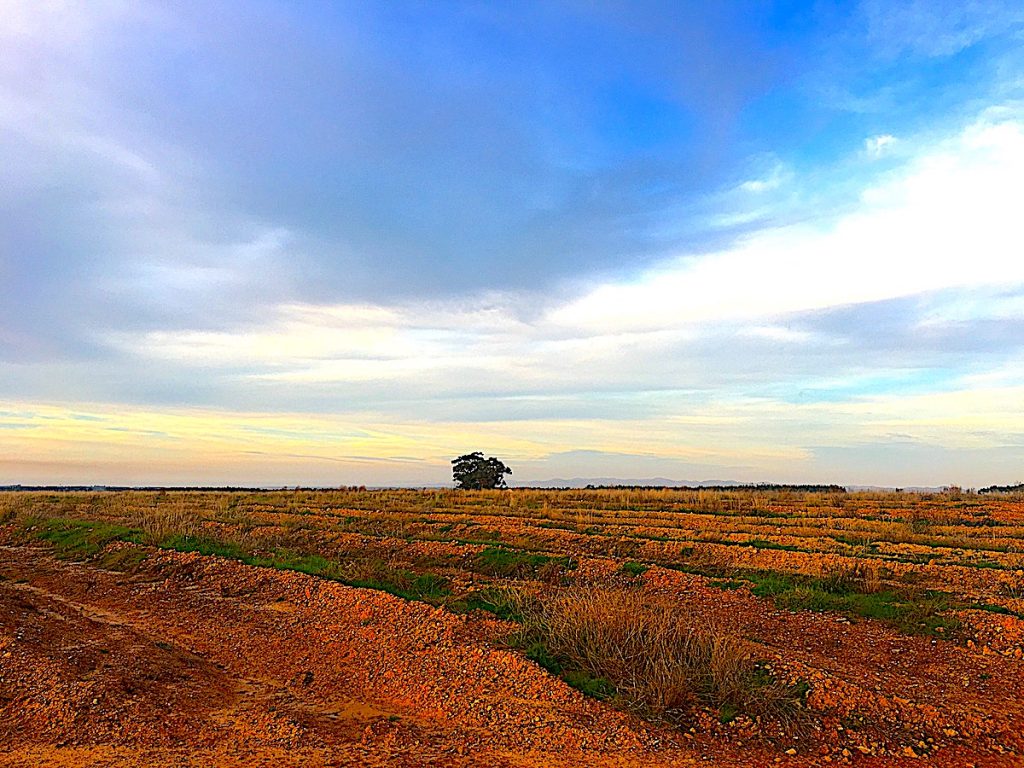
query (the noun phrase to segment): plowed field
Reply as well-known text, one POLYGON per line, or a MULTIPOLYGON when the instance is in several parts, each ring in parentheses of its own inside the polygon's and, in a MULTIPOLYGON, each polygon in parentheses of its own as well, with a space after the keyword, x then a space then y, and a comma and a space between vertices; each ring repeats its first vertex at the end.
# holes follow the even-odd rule
POLYGON ((855 765, 1020 766, 1024 759, 1024 502, 1009 496, 685 491, 512 491, 505 492, 363 491, 236 493, 0 493, 0 766, 500 766, 855 765), (590 591, 607 596, 638 594, 652 605, 682 606, 707 636, 736 643, 753 670, 742 697, 695 681, 692 696, 666 709, 631 699, 622 680, 589 677, 554 645, 542 647, 523 606, 590 591), (759 695, 786 690, 784 707, 757 708, 759 695))

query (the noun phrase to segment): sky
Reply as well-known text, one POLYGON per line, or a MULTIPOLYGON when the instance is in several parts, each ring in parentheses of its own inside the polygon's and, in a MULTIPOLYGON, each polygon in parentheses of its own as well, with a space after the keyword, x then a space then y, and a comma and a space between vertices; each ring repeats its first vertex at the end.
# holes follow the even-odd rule
POLYGON ((475 449, 504 459, 518 482, 577 477, 971 487, 1024 481, 1024 6, 1017 0, 807 2, 419 2, 0 0, 0 484, 436 485, 450 482, 450 459, 475 449))

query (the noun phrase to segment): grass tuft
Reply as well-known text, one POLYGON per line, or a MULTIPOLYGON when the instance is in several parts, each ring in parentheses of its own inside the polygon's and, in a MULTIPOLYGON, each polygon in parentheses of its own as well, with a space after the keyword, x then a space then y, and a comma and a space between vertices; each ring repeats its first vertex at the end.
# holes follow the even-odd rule
POLYGON ((681 720, 695 704, 707 704, 724 712, 785 719, 795 718, 807 690, 798 692, 774 679, 753 657, 750 645, 735 635, 715 629, 706 620, 672 601, 654 599, 637 589, 579 585, 542 597, 524 609, 523 630, 516 640, 527 656, 584 692, 613 701, 644 716, 671 721, 681 720))

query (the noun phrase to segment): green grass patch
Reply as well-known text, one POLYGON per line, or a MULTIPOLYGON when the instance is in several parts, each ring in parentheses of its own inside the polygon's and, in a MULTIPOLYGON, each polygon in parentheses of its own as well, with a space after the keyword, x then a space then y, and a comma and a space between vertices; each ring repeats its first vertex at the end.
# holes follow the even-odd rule
POLYGON ((379 590, 404 599, 433 603, 439 602, 451 595, 449 583, 446 578, 433 574, 419 574, 409 571, 396 569, 384 576, 366 579, 341 579, 344 583, 355 587, 379 590))
POLYGON ((156 545, 160 548, 182 552, 192 552, 204 555, 215 556, 244 561, 251 559, 242 547, 236 543, 205 536, 189 536, 176 534, 163 539, 156 545))
POLYGON ((295 553, 287 550, 278 550, 269 558, 263 559, 253 558, 252 564, 263 565, 281 570, 290 570, 333 580, 343 580, 343 571, 337 562, 330 560, 319 555, 295 553))
MULTIPOLYGON (((562 672, 563 666, 559 659, 554 655, 542 641, 527 642, 520 646, 525 656, 536 663, 547 671, 558 676, 562 672)), ((524 638, 517 637, 513 639, 513 645, 524 643, 524 638)))
POLYGON ((601 700, 606 700, 614 696, 616 692, 616 688, 610 681, 603 677, 595 677, 584 671, 575 670, 573 671, 562 671, 561 678, 569 685, 579 690, 586 695, 601 700))
POLYGON ((842 578, 817 578, 778 572, 757 572, 744 575, 753 583, 751 592, 758 597, 770 598, 780 607, 795 611, 834 612, 856 618, 867 618, 882 621, 908 633, 929 635, 949 633, 958 628, 959 622, 947 613, 955 606, 948 594, 930 590, 912 593, 884 590, 869 593, 857 590, 853 584, 842 578))
POLYGON ((995 561, 981 559, 973 562, 966 562, 960 563, 964 566, 979 569, 1008 570, 1008 567, 995 561))
POLYGON ((581 669, 567 668, 563 665, 562 661, 553 654, 542 641, 534 641, 522 647, 525 656, 536 663, 547 671, 559 677, 569 685, 579 690, 586 695, 601 700, 606 700, 614 696, 616 692, 615 686, 604 677, 597 677, 581 669))
POLYGON ((507 589, 488 588, 471 592, 463 597, 447 604, 448 608, 458 613, 466 613, 476 610, 481 610, 489 612, 501 619, 518 622, 522 621, 522 600, 517 599, 515 595, 507 589))
MULTIPOLYGON (((299 553, 282 549, 267 555, 256 555, 235 542, 204 536, 172 535, 160 541, 157 547, 180 552, 190 552, 236 560, 248 565, 295 571, 348 584, 352 586, 381 590, 405 599, 439 603, 451 596, 449 581, 439 575, 392 568, 385 565, 369 569, 371 576, 352 576, 338 563, 316 554, 299 553)), ((92 561, 99 567, 111 570, 131 571, 148 557, 143 549, 126 548, 104 553, 106 547, 115 540, 141 545, 143 533, 138 530, 102 522, 62 518, 39 519, 31 518, 20 527, 23 536, 48 543, 56 557, 76 561, 92 561)))
POLYGON ((635 561, 626 561, 621 567, 621 572, 633 577, 641 577, 651 566, 635 561))
POLYGON ((526 552, 504 547, 488 547, 473 558, 472 565, 474 571, 489 576, 505 578, 515 577, 520 578, 534 576, 544 567, 560 567, 568 569, 572 567, 571 558, 564 556, 554 556, 541 553, 526 552))
POLYGON ((159 543, 162 548, 222 557, 236 560, 248 565, 300 572, 317 577, 341 582, 354 587, 379 590, 409 600, 438 603, 451 595, 449 581, 438 575, 393 568, 382 562, 365 561, 357 575, 336 562, 317 554, 302 553, 280 548, 267 555, 257 555, 247 551, 237 543, 205 537, 191 537, 173 536, 159 543))
POLYGON ((107 523, 64 518, 55 518, 45 519, 31 518, 22 525, 22 532, 31 538, 49 543, 56 557, 63 559, 83 561, 96 557, 106 546, 115 541, 126 541, 139 544, 142 535, 141 531, 107 523))

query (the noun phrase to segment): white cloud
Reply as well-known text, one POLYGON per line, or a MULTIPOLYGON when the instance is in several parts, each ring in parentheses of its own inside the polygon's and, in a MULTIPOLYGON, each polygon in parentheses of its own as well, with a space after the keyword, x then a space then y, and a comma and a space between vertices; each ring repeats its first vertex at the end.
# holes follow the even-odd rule
POLYGON ((742 191, 754 194, 760 194, 778 189, 792 178, 792 172, 782 163, 776 162, 770 172, 762 177, 748 180, 743 182, 739 186, 742 191))
POLYGON ((683 257, 646 272, 632 281, 600 286, 587 295, 552 312, 549 319, 553 324, 594 332, 628 329, 670 328, 688 324, 765 318, 856 303, 878 301, 954 287, 966 288, 1024 282, 1024 255, 1018 202, 1024 198, 1024 124, 1013 121, 994 123, 982 121, 924 152, 862 193, 859 208, 827 223, 803 224, 757 232, 726 251, 683 257))
POLYGON ((870 137, 865 140, 865 149, 868 155, 874 158, 880 157, 887 153, 897 141, 895 136, 888 134, 883 134, 870 137))
MULTIPOLYGON (((997 306, 980 298, 1005 285, 1024 284, 1024 255, 1020 244, 1017 201, 1024 198, 1024 129, 1019 122, 982 120, 949 139, 932 145, 864 190, 855 209, 832 221, 763 230, 725 251, 671 260, 628 281, 607 283, 524 322, 517 314, 517 296, 488 295, 474 302, 417 302, 395 305, 283 303, 261 321, 222 331, 162 330, 108 334, 103 339, 131 356, 227 370, 270 386, 386 382, 388 387, 453 394, 520 391, 534 393, 613 389, 634 392, 675 387, 709 390, 731 382, 742 389, 753 377, 768 386, 834 363, 845 338, 821 334, 799 321, 799 314, 946 290, 952 295, 929 304, 913 321, 941 332, 947 325, 981 318, 1010 319, 1020 306, 1019 290, 1000 299, 997 306), (808 359, 804 373, 773 369, 773 358, 749 359, 758 346, 791 349, 808 359), (730 339, 748 351, 732 353, 716 341, 730 339)), ((265 251, 274 254, 287 245, 287 232, 269 232, 226 263, 223 284, 265 251)), ((189 274, 183 274, 178 294, 196 298, 189 274)))
POLYGON ((756 325, 742 330, 743 334, 754 338, 763 339, 774 342, 798 344, 806 343, 814 337, 810 332, 777 325, 756 325))

